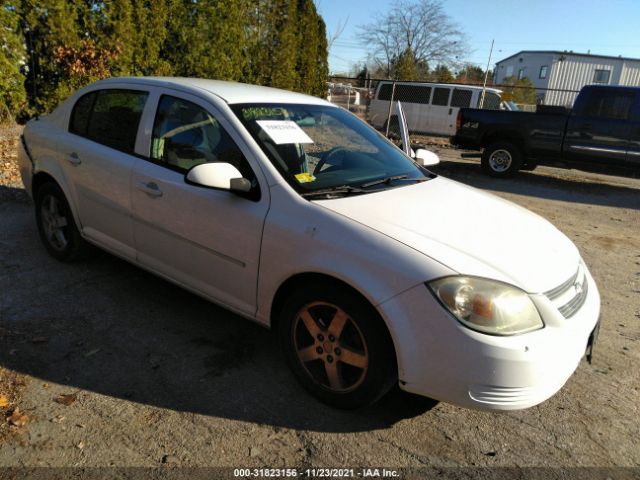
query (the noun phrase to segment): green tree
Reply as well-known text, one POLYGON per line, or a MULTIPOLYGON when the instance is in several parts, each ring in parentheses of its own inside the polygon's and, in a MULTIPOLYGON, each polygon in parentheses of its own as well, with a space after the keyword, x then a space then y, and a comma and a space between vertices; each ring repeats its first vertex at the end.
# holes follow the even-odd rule
POLYGON ((25 65, 26 80, 25 85, 28 95, 31 112, 43 112, 52 109, 71 89, 65 84, 65 75, 61 70, 59 63, 56 59, 56 50, 61 47, 79 49, 81 45, 78 21, 78 8, 79 2, 75 0, 22 0, 18 9, 20 16, 20 24, 25 40, 27 48, 27 57, 25 65))
POLYGON ((399 80, 416 80, 416 59, 411 48, 409 47, 400 54, 392 63, 392 78, 399 80))
MULTIPOLYGON (((459 71, 455 79, 456 83, 471 84, 483 84, 485 76, 485 71, 481 68, 477 66, 471 65, 466 65, 463 69, 459 71)), ((489 80, 492 78, 489 76, 489 80)))
POLYGON ((318 26, 318 36, 317 38, 318 46, 316 50, 316 58, 317 66, 315 74, 315 80, 313 86, 313 88, 306 92, 316 96, 323 97, 326 95, 327 87, 327 83, 329 75, 328 54, 328 44, 327 39, 326 24, 320 15, 316 13, 316 19, 318 26))
POLYGON ((26 59, 23 40, 19 32, 19 16, 16 10, 15 2, 2 0, 0 4, 0 122, 11 120, 20 113, 26 106, 26 93, 24 87, 24 76, 20 70, 20 66, 26 59))
POLYGON ((431 79, 436 82, 443 83, 451 83, 455 80, 452 73, 447 66, 443 65, 437 65, 431 74, 431 79))
POLYGON ((536 91, 531 81, 527 76, 519 80, 515 76, 511 76, 504 78, 503 83, 499 87, 503 92, 501 95, 502 100, 507 101, 512 101, 521 104, 536 105, 536 91))

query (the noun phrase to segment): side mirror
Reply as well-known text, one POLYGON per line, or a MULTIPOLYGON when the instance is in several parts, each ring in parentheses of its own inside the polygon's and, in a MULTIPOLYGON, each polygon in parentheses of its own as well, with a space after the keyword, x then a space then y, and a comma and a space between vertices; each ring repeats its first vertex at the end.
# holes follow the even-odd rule
POLYGON ((219 162, 203 163, 195 166, 188 171, 185 176, 185 181, 193 185, 239 192, 249 192, 251 189, 251 182, 247 179, 243 177, 236 167, 229 163, 219 162))
POLYGON ((417 149, 414 156, 413 156, 417 163, 423 166, 431 166, 436 165, 440 163, 439 157, 434 153, 430 151, 423 149, 417 149))

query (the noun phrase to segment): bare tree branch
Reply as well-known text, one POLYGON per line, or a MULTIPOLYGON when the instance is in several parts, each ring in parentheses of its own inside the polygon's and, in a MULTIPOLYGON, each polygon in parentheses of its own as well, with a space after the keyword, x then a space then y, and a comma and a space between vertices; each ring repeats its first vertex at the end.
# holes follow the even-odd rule
POLYGON ((393 64, 404 52, 411 51, 417 63, 434 66, 440 64, 455 68, 468 49, 464 34, 443 10, 441 0, 396 0, 388 12, 376 14, 372 22, 358 27, 360 40, 374 57, 377 63, 386 67, 387 75, 391 74, 393 64))

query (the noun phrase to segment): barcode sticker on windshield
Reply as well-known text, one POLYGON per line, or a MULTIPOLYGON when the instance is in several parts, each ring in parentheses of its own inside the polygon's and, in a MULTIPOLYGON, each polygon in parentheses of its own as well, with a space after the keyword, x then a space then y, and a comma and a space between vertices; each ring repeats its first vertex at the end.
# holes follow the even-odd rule
POLYGON ((293 121, 289 120, 258 120, 257 122, 262 129, 267 133, 274 143, 278 145, 283 144, 314 143, 312 139, 293 121))

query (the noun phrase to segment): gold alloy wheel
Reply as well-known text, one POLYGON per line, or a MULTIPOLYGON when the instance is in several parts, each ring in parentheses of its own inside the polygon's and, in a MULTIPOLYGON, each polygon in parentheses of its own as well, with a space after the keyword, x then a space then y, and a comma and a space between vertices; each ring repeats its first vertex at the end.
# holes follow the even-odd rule
POLYGON ((369 362, 368 349, 363 335, 357 324, 341 308, 326 302, 313 302, 306 305, 297 313, 292 331, 293 343, 298 359, 306 372, 316 383, 336 393, 345 393, 356 389, 363 381, 367 373, 369 362))

